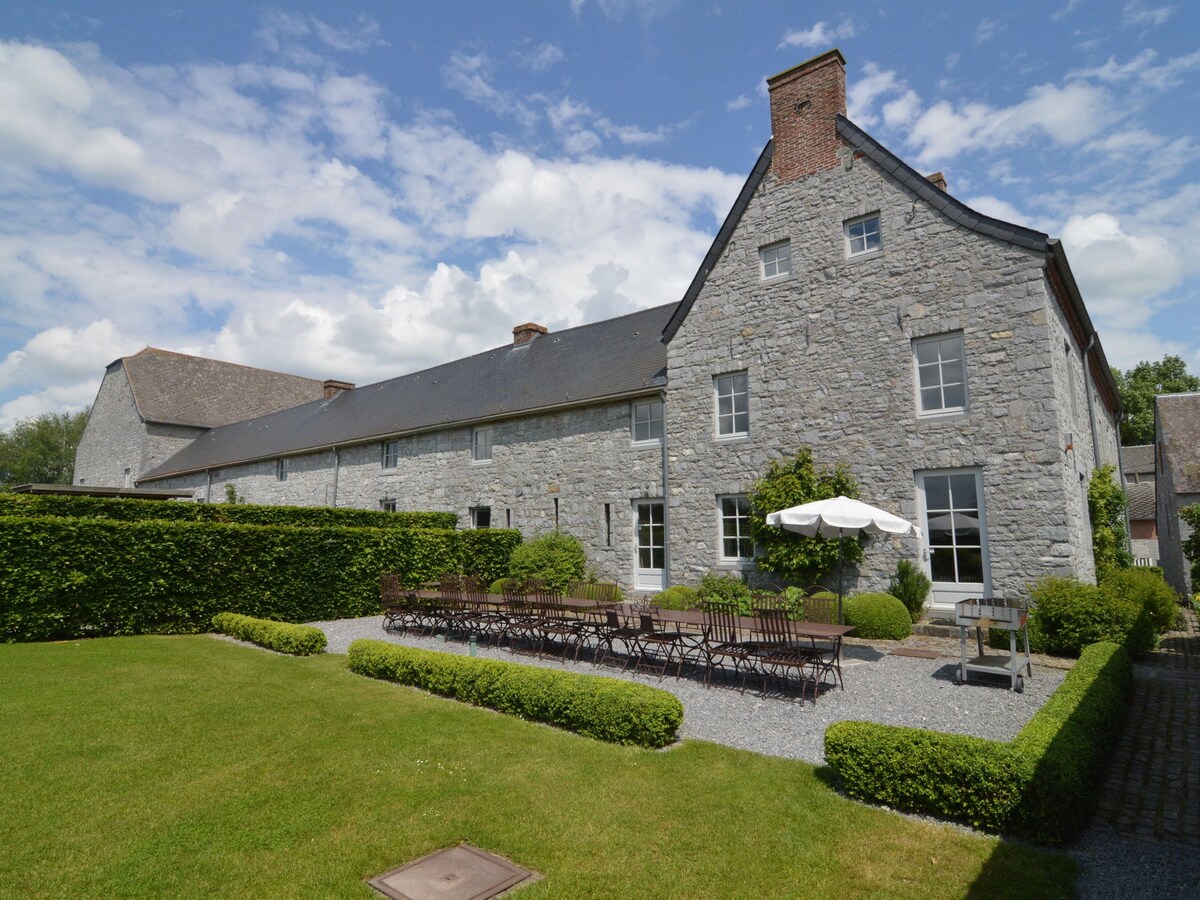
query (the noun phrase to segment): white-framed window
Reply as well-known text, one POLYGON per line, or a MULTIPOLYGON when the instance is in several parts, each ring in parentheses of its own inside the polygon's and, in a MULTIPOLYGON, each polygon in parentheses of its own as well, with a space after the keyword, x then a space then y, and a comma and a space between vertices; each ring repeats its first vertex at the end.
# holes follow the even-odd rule
POLYGON ((491 527, 491 508, 486 506, 480 506, 478 507, 471 507, 470 511, 472 527, 478 529, 485 529, 491 527))
POLYGON ((714 381, 717 427, 717 436, 724 437, 745 435, 749 433, 748 373, 743 371, 715 376, 714 381))
POLYGON ((398 466, 399 450, 399 440, 383 441, 381 451, 381 460, 382 468, 389 469, 393 469, 398 466))
POLYGON ((844 224, 844 231, 847 257, 853 257, 882 250, 881 231, 881 218, 879 213, 873 213, 866 216, 848 220, 844 224))
POLYGON ((492 451, 494 432, 493 426, 483 426, 472 429, 472 453, 474 462, 487 462, 492 460, 492 451))
POLYGON ((662 441, 664 430, 663 405, 661 399, 632 403, 632 439, 634 443, 657 443, 662 441))
POLYGON ((962 411, 967 408, 967 392, 963 335, 959 333, 918 339, 913 340, 913 350, 917 379, 917 395, 918 413, 925 415, 962 411))
POLYGON ((725 562, 742 562, 752 559, 754 555, 753 544, 749 530, 750 503, 746 495, 730 495, 718 497, 718 505, 720 532, 720 561, 725 562))
POLYGON ((766 280, 782 277, 791 274, 790 240, 785 240, 761 247, 759 251, 761 273, 761 277, 766 280))
POLYGON ((285 458, 281 458, 276 460, 276 480, 280 482, 284 482, 288 480, 288 460, 285 458))
POLYGON ((382 511, 395 513, 399 510, 397 506, 398 502, 396 499, 384 499, 380 501, 380 507, 382 511))

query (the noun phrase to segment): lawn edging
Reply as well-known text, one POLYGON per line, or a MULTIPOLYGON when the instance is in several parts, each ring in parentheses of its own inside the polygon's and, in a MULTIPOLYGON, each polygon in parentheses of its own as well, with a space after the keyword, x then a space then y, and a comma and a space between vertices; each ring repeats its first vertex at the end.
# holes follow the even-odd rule
POLYGON ((219 632, 278 652, 301 656, 323 653, 326 647, 326 635, 319 628, 251 617, 231 612, 222 612, 213 617, 213 626, 219 632))
POLYGON ((684 715, 681 702, 669 692, 645 685, 599 676, 578 674, 498 660, 480 658, 400 646, 376 639, 357 639, 348 646, 349 669, 361 675, 418 687, 441 695, 526 719, 545 723, 604 741, 657 749, 673 742, 684 715))
POLYGON ((1085 825, 1095 800, 1095 792, 1123 719, 1132 672, 1128 653, 1115 643, 1089 645, 1056 691, 1012 741, 1004 742, 927 730, 856 721, 832 723, 825 731, 825 756, 850 796, 902 810, 959 821, 980 829, 1013 835, 1044 844, 1061 844, 1085 825))

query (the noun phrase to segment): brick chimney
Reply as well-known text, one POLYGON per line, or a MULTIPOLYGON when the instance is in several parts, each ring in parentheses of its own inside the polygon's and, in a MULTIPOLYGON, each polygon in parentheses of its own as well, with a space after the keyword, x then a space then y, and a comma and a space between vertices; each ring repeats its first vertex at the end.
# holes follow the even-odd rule
POLYGON ((347 382, 335 380, 325 380, 323 383, 323 396, 326 400, 331 399, 344 391, 350 390, 354 389, 355 385, 347 382))
POLYGON ((947 191, 947 183, 943 173, 939 171, 926 176, 927 180, 942 191, 947 191))
POLYGON ((528 343, 539 335, 544 335, 548 333, 548 329, 544 326, 532 322, 528 322, 517 326, 513 328, 513 344, 516 346, 528 343))
POLYGON ((835 168, 839 163, 837 152, 839 143, 836 131, 836 115, 846 113, 845 61, 839 50, 833 49, 768 79, 774 152, 771 169, 782 182, 806 177, 820 171, 835 168))

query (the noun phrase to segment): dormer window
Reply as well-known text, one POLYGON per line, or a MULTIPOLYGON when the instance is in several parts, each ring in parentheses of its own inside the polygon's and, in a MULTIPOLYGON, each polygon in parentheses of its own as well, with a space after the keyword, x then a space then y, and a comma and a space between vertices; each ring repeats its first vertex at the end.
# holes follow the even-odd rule
POLYGON ((844 227, 847 257, 853 257, 860 256, 882 250, 881 233, 881 221, 879 212, 872 214, 845 222, 844 227))
POLYGON ((790 241, 786 240, 762 247, 759 251, 761 271, 762 280, 769 280, 786 276, 791 273, 790 241))

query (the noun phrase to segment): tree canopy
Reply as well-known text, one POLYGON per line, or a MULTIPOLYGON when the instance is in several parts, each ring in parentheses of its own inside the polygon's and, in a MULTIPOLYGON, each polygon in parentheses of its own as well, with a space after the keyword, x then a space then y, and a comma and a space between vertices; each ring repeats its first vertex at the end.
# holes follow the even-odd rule
MULTIPOLYGON (((754 484, 749 495, 751 507, 749 518, 750 532, 757 546, 756 563, 761 570, 776 574, 794 583, 809 584, 817 582, 836 567, 838 558, 838 539, 810 538, 765 524, 769 513, 811 501, 843 496, 858 498, 857 484, 852 474, 842 466, 832 470, 819 469, 814 463, 810 449, 804 448, 793 459, 772 461, 768 472, 754 484)), ((845 565, 852 567, 864 558, 859 539, 847 537, 842 540, 845 565)))
POLYGON ((87 420, 88 410, 73 413, 48 413, 32 418, 19 420, 9 431, 0 431, 0 488, 30 483, 67 484, 72 483, 75 452, 87 420))
POLYGON ((1189 374, 1186 363, 1180 356, 1166 355, 1161 362, 1141 362, 1124 373, 1114 368, 1113 372, 1125 411, 1120 427, 1121 441, 1124 446, 1154 443, 1154 398, 1155 394, 1199 391, 1200 387, 1200 377, 1189 374))

